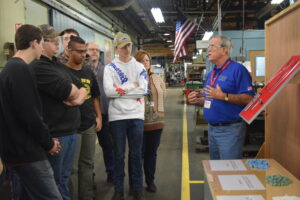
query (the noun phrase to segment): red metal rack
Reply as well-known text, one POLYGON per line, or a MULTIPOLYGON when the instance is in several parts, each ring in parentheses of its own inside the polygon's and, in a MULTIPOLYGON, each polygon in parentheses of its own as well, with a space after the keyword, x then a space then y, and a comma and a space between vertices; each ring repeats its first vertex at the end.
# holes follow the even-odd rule
POLYGON ((249 104, 243 109, 239 115, 249 124, 254 120, 257 116, 271 101, 281 90, 300 70, 300 56, 292 56, 280 69, 268 82, 262 89, 259 93, 257 93, 249 104))

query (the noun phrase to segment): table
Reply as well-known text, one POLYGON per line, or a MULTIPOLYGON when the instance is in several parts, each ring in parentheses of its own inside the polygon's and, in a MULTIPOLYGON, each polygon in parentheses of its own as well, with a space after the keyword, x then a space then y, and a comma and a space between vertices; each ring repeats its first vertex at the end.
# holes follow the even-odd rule
POLYGON ((272 200, 272 197, 279 196, 289 195, 290 196, 296 196, 300 197, 300 181, 295 177, 288 171, 277 162, 273 159, 266 159, 270 165, 270 168, 266 170, 253 169, 249 167, 249 166, 245 164, 246 160, 241 160, 245 165, 247 169, 246 171, 212 171, 210 165, 209 160, 202 161, 206 177, 206 184, 210 187, 206 187, 210 189, 210 195, 205 195, 206 199, 210 198, 216 200, 217 196, 224 195, 261 195, 267 200, 272 200), (228 191, 223 190, 219 181, 218 175, 241 175, 243 174, 252 174, 257 176, 261 183, 265 186, 266 190, 226 190, 228 191), (272 176, 278 174, 287 177, 293 181, 293 183, 287 186, 271 186, 265 182, 265 176, 272 176))

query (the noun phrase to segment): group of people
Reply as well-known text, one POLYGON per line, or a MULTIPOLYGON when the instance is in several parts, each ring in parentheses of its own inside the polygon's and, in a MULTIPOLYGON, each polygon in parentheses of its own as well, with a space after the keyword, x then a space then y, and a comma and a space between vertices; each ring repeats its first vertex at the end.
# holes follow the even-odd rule
POLYGON ((145 199, 143 189, 143 180, 144 174, 147 186, 146 190, 150 192, 156 192, 157 188, 154 182, 157 152, 164 124, 164 100, 166 96, 165 84, 160 77, 151 71, 151 57, 146 51, 138 50, 132 58, 132 41, 128 34, 118 32, 114 40, 115 51, 118 55, 114 60, 105 66, 99 60, 100 50, 98 45, 94 42, 86 43, 75 29, 59 31, 47 24, 36 26, 26 24, 18 28, 15 35, 16 54, 8 60, 0 75, 0 153, 3 163, 18 179, 13 184, 20 184, 22 189, 17 191, 19 199, 49 199, 66 200, 71 199, 90 200, 94 199, 94 160, 96 136, 102 148, 108 183, 113 183, 115 190, 112 200, 124 200, 124 168, 126 137, 128 141, 129 152, 128 157, 129 193, 137 200, 145 199), (63 53, 58 56, 60 40, 64 49, 63 53))
MULTIPOLYGON (((146 51, 138 50, 132 58, 132 41, 129 35, 120 32, 115 35, 114 42, 115 51, 118 56, 105 66, 99 61, 100 49, 95 42, 86 43, 75 29, 59 31, 48 25, 35 26, 26 24, 18 28, 15 35, 16 54, 8 60, 0 75, 0 150, 2 162, 18 177, 16 182, 22 185, 19 199, 49 199, 66 200, 71 199, 90 200, 94 199, 94 155, 97 135, 102 149, 108 183, 113 183, 115 191, 112 200, 124 200, 125 152, 127 138, 129 150, 128 159, 129 194, 137 200, 145 199, 143 188, 144 176, 147 192, 156 192, 155 176, 157 153, 164 124, 164 100, 166 96, 165 84, 158 75, 151 71, 151 57, 146 51), (61 40, 64 51, 57 57, 61 40)), ((204 106, 204 117, 209 125, 209 150, 211 159, 237 159, 242 157, 242 149, 245 138, 246 128, 239 115, 244 106, 250 102, 254 94, 251 77, 245 67, 230 58, 232 46, 230 39, 224 36, 215 36, 210 40, 208 48, 208 60, 215 65, 213 70, 208 73, 204 87, 203 93, 196 91, 189 94, 188 103, 204 106)), ((3 165, 0 161, 0 173, 3 165)))

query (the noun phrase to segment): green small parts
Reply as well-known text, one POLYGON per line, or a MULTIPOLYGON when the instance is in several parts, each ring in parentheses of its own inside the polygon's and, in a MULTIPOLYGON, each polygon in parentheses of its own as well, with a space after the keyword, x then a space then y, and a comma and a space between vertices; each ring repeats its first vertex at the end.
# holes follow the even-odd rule
POLYGON ((289 178, 282 176, 278 174, 276 175, 270 176, 266 176, 266 181, 269 185, 274 186, 286 186, 292 183, 292 179, 291 181, 289 178))

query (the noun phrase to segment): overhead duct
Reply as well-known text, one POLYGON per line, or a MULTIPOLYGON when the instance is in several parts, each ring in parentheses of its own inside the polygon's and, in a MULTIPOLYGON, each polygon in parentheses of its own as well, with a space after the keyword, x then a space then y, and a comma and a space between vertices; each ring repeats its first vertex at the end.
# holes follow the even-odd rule
POLYGON ((109 7, 103 7, 101 8, 107 11, 122 11, 128 8, 134 3, 135 3, 135 0, 130 0, 130 1, 121 6, 109 7))
POLYGON ((154 30, 153 24, 150 20, 150 17, 149 16, 139 4, 140 3, 135 2, 132 4, 132 8, 137 15, 141 17, 141 19, 144 23, 148 30, 150 31, 154 30))

